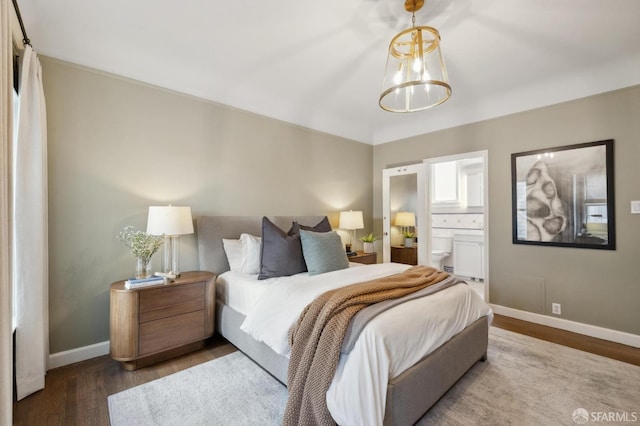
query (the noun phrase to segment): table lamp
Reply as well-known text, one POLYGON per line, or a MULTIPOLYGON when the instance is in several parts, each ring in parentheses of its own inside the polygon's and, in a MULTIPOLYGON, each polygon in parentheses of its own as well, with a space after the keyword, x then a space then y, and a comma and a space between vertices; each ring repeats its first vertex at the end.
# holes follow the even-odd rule
POLYGON ((395 226, 401 226, 403 231, 409 227, 415 227, 415 214, 412 212, 397 212, 395 216, 395 226))
MULTIPOLYGON (((353 237, 355 240, 356 234, 356 229, 364 229, 363 219, 363 215, 362 211, 341 211, 339 218, 339 228, 353 231, 353 237)), ((347 245, 346 250, 348 253, 351 252, 351 247, 352 243, 351 236, 350 234, 350 241, 347 245)))
POLYGON ((177 277, 180 276, 179 261, 179 236, 194 233, 191 211, 191 207, 175 206, 170 205, 168 206, 150 206, 148 214, 147 233, 164 237, 164 246, 163 273, 171 273, 177 277))

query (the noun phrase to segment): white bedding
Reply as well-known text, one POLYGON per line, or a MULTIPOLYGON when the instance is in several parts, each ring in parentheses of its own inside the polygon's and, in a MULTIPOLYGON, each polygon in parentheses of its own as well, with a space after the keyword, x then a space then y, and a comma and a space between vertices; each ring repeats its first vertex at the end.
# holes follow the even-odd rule
POLYGON ((246 316, 256 302, 261 296, 264 291, 269 287, 268 280, 257 280, 257 274, 248 274, 238 271, 227 271, 217 277, 216 284, 216 300, 228 305, 238 312, 246 316))
MULTIPOLYGON (((335 376, 327 394, 327 404, 331 414, 339 425, 381 425, 384 417, 387 387, 388 381, 397 376, 466 327, 482 316, 492 319, 491 309, 474 291, 464 284, 459 284, 431 295, 402 304, 380 314, 366 325, 351 352, 341 356, 335 376)), ((246 274, 237 282, 230 272, 221 275, 218 282, 224 282, 226 300, 233 308, 247 316, 240 328, 257 340, 264 342, 281 355, 289 356, 290 350, 287 341, 288 330, 294 324, 304 307, 321 294, 331 289, 404 271, 409 265, 388 263, 351 268, 312 276, 305 273, 260 281, 246 274), (244 292, 250 292, 250 295, 239 296, 244 292)))
MULTIPOLYGON (((250 311, 253 306, 260 298, 263 293, 273 286, 277 285, 284 280, 290 279, 291 277, 274 278, 263 280, 257 280, 258 274, 249 274, 238 271, 229 271, 217 276, 216 287, 216 300, 220 301, 234 309, 236 311, 246 316, 250 311)), ((306 273, 295 275, 296 279, 307 279, 302 277, 312 278, 306 273)), ((323 277, 310 280, 310 285, 323 280, 323 277)), ((350 267, 359 267, 364 265, 357 263, 350 263, 350 267)))

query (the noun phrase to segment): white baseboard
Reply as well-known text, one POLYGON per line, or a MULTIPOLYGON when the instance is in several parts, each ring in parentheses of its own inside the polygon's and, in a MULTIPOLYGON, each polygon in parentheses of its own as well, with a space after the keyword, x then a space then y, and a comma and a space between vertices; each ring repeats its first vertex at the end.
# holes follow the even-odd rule
POLYGON ((515 309, 499 305, 489 304, 496 314, 502 315, 534 323, 564 330, 630 346, 640 348, 640 335, 633 334, 568 320, 515 309))
POLYGON ((104 355, 109 354, 110 346, 110 342, 108 341, 103 342, 83 347, 73 349, 49 355, 48 369, 52 369, 104 355))

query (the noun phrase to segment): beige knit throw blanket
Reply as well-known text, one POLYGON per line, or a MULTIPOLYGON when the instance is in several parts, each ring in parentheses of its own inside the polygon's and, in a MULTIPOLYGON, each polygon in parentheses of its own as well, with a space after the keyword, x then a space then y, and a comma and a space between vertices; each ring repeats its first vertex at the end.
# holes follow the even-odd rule
POLYGON ((351 318, 359 311, 372 304, 390 299, 398 298, 437 283, 448 277, 448 273, 424 266, 415 266, 401 273, 329 291, 321 295, 304 309, 298 321, 289 331, 289 340, 291 352, 288 368, 288 386, 289 396, 284 415, 283 424, 288 426, 307 425, 326 425, 335 424, 326 406, 326 394, 334 375, 340 355, 343 340, 351 318))

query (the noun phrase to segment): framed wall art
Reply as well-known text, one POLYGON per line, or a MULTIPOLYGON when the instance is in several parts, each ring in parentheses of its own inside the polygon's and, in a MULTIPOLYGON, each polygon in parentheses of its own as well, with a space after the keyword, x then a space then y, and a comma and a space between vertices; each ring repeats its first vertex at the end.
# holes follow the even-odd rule
POLYGON ((557 246, 597 249, 615 250, 614 177, 613 140, 600 141, 511 154, 512 188, 512 208, 513 244, 521 244, 557 246))

